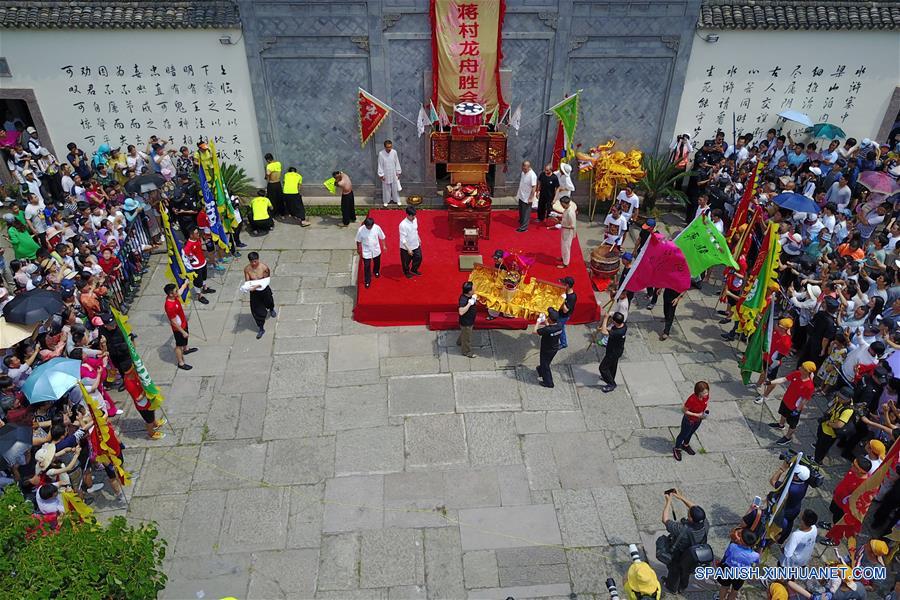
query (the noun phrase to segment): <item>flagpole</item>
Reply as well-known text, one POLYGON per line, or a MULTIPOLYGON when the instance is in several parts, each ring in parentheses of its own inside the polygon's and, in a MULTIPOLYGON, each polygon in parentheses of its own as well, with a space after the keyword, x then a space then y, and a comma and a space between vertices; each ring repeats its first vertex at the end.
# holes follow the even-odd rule
POLYGON ((643 245, 638 255, 633 262, 628 274, 618 287, 616 295, 613 299, 613 302, 617 302, 623 291, 625 291, 627 285, 637 269, 651 243, 653 234, 651 236, 643 245))
POLYGON ((411 120, 406 117, 401 113, 383 101, 377 98, 372 94, 360 87, 357 89, 362 92, 376 100, 386 108, 398 116, 415 126, 418 127, 417 123, 411 120))
POLYGON ((568 101, 572 98, 579 95, 584 89, 580 89, 571 96, 567 96, 561 101, 547 109, 543 114, 550 114, 552 110, 553 110, 568 101))

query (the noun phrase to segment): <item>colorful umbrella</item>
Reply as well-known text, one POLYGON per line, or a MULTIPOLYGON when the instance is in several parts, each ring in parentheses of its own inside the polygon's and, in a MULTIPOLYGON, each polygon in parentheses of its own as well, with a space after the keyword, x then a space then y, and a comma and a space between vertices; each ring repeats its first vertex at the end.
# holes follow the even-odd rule
POLYGON ((792 192, 785 192, 774 197, 773 202, 780 207, 797 212, 810 213, 819 213, 819 206, 813 200, 804 195, 792 192))
POLYGON ((797 122, 807 127, 813 127, 813 123, 809 116, 799 111, 787 110, 777 114, 778 116, 786 120, 797 122))
POLYGON ((835 139, 840 138, 845 138, 846 136, 845 132, 838 126, 827 123, 817 123, 806 132, 815 138, 835 139))
POLYGON ((859 183, 874 193, 881 194, 888 196, 900 190, 900 186, 895 179, 885 172, 879 171, 864 171, 859 175, 858 180, 859 183))
POLYGON ((31 404, 48 401, 54 401, 60 398, 80 381, 81 362, 77 360, 58 357, 46 362, 35 368, 22 385, 22 391, 31 404))
POLYGON ((0 317, 0 348, 9 348, 23 340, 27 339, 32 336, 35 326, 28 326, 15 323, 10 323, 0 317))
POLYGON ((2 308, 3 315, 8 322, 27 325, 31 325, 47 319, 62 310, 64 306, 61 296, 58 292, 37 288, 19 295, 14 298, 2 308))

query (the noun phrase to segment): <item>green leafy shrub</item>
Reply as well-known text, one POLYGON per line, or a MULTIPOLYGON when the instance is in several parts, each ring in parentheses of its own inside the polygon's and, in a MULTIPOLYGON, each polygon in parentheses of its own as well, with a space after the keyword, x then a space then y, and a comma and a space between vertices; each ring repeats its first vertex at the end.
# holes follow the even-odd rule
POLYGON ((106 526, 95 522, 80 522, 66 515, 60 519, 61 525, 58 532, 46 535, 32 534, 37 522, 31 515, 33 506, 24 499, 16 486, 8 486, 0 499, 0 598, 45 598, 83 600, 133 600, 155 599, 168 580, 160 568, 165 555, 166 542, 158 537, 158 530, 151 523, 132 528, 122 516, 114 517, 106 526))

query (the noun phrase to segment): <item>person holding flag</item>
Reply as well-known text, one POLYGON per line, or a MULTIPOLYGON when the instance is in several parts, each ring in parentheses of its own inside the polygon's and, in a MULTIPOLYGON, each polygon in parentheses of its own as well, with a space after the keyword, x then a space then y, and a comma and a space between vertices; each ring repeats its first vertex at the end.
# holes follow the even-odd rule
POLYGON ((185 363, 184 356, 197 351, 196 347, 188 348, 188 342, 189 336, 187 320, 180 297, 186 293, 190 285, 189 281, 185 280, 179 288, 173 283, 165 284, 164 289, 166 297, 164 307, 165 312, 173 332, 175 343, 175 352, 178 368, 184 370, 191 370, 192 366, 185 363))
POLYGON ((188 232, 188 240, 184 246, 184 253, 190 263, 190 269, 194 272, 193 283, 198 294, 197 301, 203 304, 208 304, 209 300, 204 297, 203 293, 212 294, 217 291, 211 288, 206 285, 207 273, 207 263, 199 228, 195 227, 188 232))
POLYGON ((776 441, 777 445, 785 446, 789 445, 799 422, 801 411, 810 400, 815 390, 815 384, 813 378, 817 368, 815 363, 811 361, 804 361, 799 368, 784 377, 766 381, 767 385, 774 386, 787 381, 788 385, 779 407, 778 412, 781 417, 779 421, 769 423, 770 427, 781 430, 787 423, 788 429, 786 434, 776 441))
POLYGON ((757 404, 762 404, 774 390, 775 385, 770 382, 778 377, 778 371, 785 357, 790 356, 792 345, 791 330, 793 326, 793 319, 785 317, 778 321, 777 325, 773 328, 772 335, 768 348, 764 355, 764 361, 768 366, 765 373, 760 373, 760 377, 757 383, 757 387, 761 387, 765 384, 763 392, 753 401, 757 404))

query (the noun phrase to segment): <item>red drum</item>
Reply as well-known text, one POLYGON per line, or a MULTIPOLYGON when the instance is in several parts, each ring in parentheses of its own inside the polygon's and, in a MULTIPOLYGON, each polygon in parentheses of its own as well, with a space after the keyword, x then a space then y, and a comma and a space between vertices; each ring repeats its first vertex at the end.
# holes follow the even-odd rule
POLYGON ((453 132, 467 135, 473 135, 478 133, 483 125, 485 109, 482 105, 470 102, 464 102, 456 105, 454 109, 455 127, 453 132))

